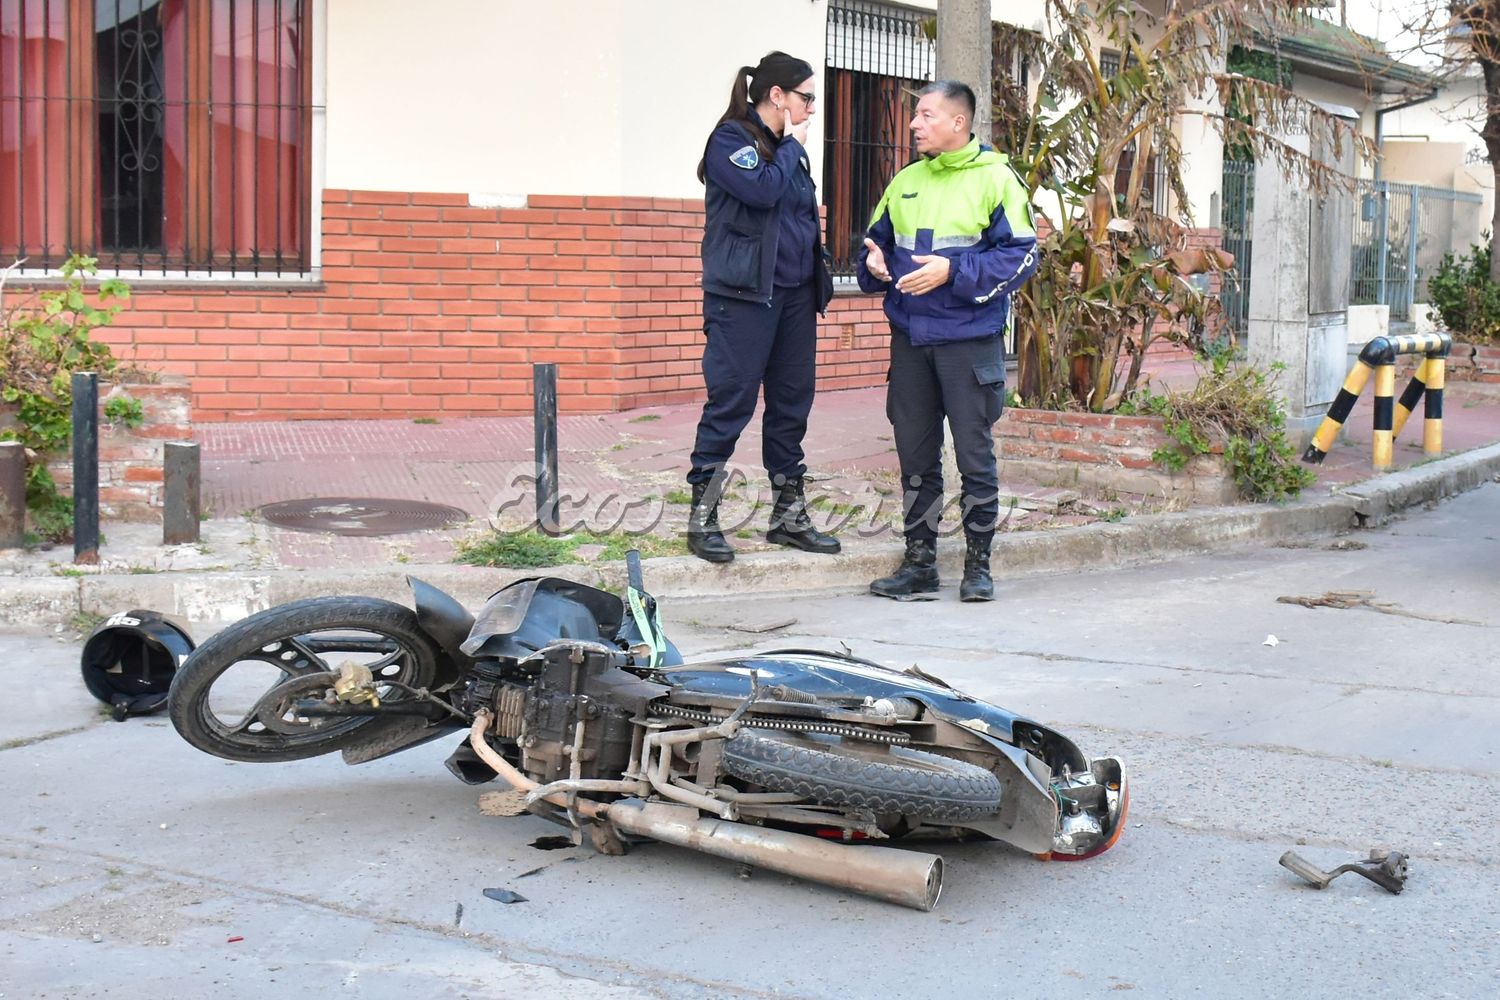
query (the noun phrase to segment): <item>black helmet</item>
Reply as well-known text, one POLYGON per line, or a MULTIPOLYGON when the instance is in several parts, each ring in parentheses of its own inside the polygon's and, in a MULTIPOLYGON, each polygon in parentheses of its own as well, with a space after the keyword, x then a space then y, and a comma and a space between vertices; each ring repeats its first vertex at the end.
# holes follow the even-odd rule
POLYGON ((122 721, 129 716, 155 712, 164 706, 175 671, 194 649, 194 642, 187 632, 158 613, 147 610, 132 610, 112 615, 94 630, 84 644, 81 663, 83 681, 88 689, 99 701, 112 706, 114 719, 122 721))

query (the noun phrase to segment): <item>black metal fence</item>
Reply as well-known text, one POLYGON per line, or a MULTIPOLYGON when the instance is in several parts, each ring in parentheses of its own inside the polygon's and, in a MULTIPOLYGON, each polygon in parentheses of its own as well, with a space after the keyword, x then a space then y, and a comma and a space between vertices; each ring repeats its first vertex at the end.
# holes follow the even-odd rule
POLYGON ((96 256, 104 268, 142 272, 295 273, 308 268, 310 219, 311 5, 303 0, 0 0, 0 263, 26 257, 28 267, 53 268, 74 251, 96 256))

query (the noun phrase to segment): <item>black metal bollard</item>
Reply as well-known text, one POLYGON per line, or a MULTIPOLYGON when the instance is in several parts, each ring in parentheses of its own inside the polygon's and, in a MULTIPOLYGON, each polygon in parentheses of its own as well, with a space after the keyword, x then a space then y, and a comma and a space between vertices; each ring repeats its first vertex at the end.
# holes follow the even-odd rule
POLYGON ((21 443, 13 441, 0 442, 0 549, 23 546, 25 537, 26 483, 26 449, 21 443))
POLYGON ((74 564, 97 564, 99 539, 99 487, 98 450, 99 434, 97 373, 83 372, 72 374, 72 443, 74 522, 74 564))
POLYGON ((534 382, 534 407, 536 512, 539 529, 547 535, 555 536, 559 534, 557 430, 557 365, 550 363, 533 364, 534 382))
POLYGON ((201 490, 200 445, 192 442, 168 442, 164 444, 163 529, 163 545, 194 543, 200 540, 201 490))

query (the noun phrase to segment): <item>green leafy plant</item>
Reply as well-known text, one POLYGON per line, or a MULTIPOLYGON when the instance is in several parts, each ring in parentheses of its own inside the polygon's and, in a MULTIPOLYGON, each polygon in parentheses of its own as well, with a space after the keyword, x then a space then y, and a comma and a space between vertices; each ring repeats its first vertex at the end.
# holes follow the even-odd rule
MULTIPOLYGON (((8 267, 0 282, 0 401, 15 409, 14 425, 0 430, 0 439, 17 440, 41 457, 67 448, 71 439, 72 374, 91 370, 103 378, 115 375, 121 366, 107 345, 91 338, 93 331, 110 323, 130 294, 126 284, 114 279, 101 281, 92 300, 85 290, 86 279, 97 272, 97 259, 75 254, 61 265, 62 287, 45 289, 9 307, 3 299, 8 267)), ((61 495, 43 460, 37 462, 27 470, 27 504, 36 533, 48 539, 65 540, 71 535, 72 501, 61 495)), ((116 405, 131 411, 129 400, 116 405)))
POLYGON ((133 429, 140 427, 144 422, 144 409, 141 401, 125 394, 111 395, 104 403, 103 414, 106 421, 133 429))
POLYGON ((1472 246, 1469 253, 1456 257, 1451 253, 1444 254, 1437 270, 1428 280, 1428 299, 1437 310, 1443 322, 1456 336, 1469 343, 1490 344, 1500 342, 1500 284, 1490 278, 1492 246, 1485 244, 1472 246))
POLYGON ((1135 413, 1161 416, 1171 442, 1153 452, 1152 460, 1174 471, 1181 471, 1193 458, 1221 448, 1227 467, 1241 495, 1249 500, 1274 501, 1295 497, 1316 478, 1313 472, 1298 463, 1296 450, 1285 434, 1285 413, 1274 392, 1275 376, 1285 367, 1277 363, 1269 373, 1246 365, 1235 368, 1223 357, 1210 359, 1210 368, 1190 391, 1142 395, 1129 410, 1135 413))

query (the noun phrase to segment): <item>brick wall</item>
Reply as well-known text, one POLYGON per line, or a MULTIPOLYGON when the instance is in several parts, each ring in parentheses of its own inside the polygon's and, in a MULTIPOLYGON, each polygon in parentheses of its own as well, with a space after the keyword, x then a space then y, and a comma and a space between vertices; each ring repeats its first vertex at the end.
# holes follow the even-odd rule
MULTIPOLYGON (((130 305, 103 335, 123 358, 191 379, 197 421, 530 413, 532 362, 558 363, 559 408, 565 412, 605 412, 701 398, 700 200, 532 196, 524 208, 474 208, 466 195, 329 190, 324 193, 322 282, 316 286, 138 285, 130 305)), ((875 298, 839 297, 821 328, 821 384, 827 388, 865 387, 884 380, 885 332, 875 298)))
MULTIPOLYGON (((163 444, 168 441, 188 441, 192 439, 192 394, 185 379, 169 378, 154 384, 100 385, 99 498, 101 515, 111 519, 156 520, 163 503, 163 444), (123 393, 142 402, 143 424, 133 429, 108 424, 103 417, 104 406, 112 395, 123 393)), ((48 466, 62 493, 71 494, 72 466, 69 455, 49 459, 48 466)))
POLYGON ((1500 346, 1475 345, 1454 343, 1445 366, 1446 377, 1451 380, 1490 383, 1500 383, 1500 346))
POLYGON ((1217 455, 1198 456, 1183 471, 1174 473, 1152 462, 1151 454, 1169 442, 1162 418, 1007 408, 996 426, 1003 482, 1008 474, 1049 485, 1100 488, 1212 504, 1227 503, 1235 498, 1235 488, 1217 455))
MULTIPOLYGON (((323 280, 315 285, 137 282, 131 303, 101 335, 123 358, 191 380, 195 421, 522 414, 532 411, 531 367, 534 362, 558 363, 558 407, 564 412, 611 412, 645 405, 679 403, 702 398, 700 264, 701 200, 531 195, 524 208, 472 208, 466 194, 327 190, 323 196, 323 280)), ((885 378, 888 333, 877 296, 840 293, 820 324, 819 385, 825 390, 879 385, 885 378)), ((1151 352, 1175 350, 1166 340, 1157 340, 1151 352)), ((1216 243, 1216 230, 1194 235, 1216 243)))

